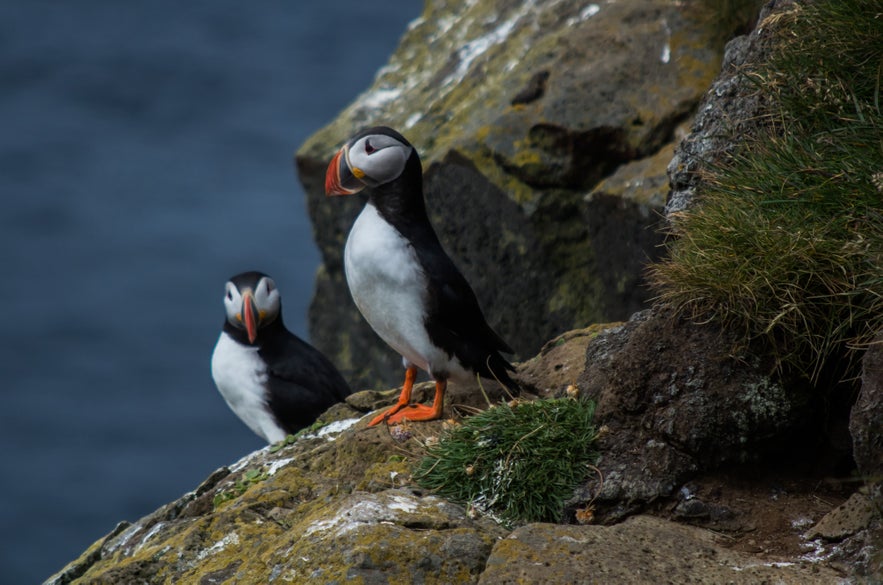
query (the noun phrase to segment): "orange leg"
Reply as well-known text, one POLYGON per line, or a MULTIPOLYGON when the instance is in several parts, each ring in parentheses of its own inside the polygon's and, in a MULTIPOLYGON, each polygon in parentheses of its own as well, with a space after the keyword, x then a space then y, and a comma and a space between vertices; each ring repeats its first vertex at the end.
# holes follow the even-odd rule
POLYGON ((404 420, 413 421, 426 421, 435 420, 441 418, 444 399, 444 394, 446 387, 446 381, 440 381, 436 380, 436 390, 432 406, 428 406, 420 404, 411 404, 401 409, 397 412, 386 419, 388 424, 398 423, 404 420))
POLYGON ((368 426, 374 426, 386 420, 390 417, 398 412, 404 407, 409 405, 411 397, 412 388, 417 376, 417 367, 411 366, 406 369, 405 381, 398 400, 396 404, 373 419, 368 426))
MULTIPOLYGON (((369 427, 384 421, 388 424, 392 424, 400 422, 404 420, 415 421, 425 421, 441 419, 446 385, 446 380, 437 380, 435 384, 436 388, 435 394, 432 406, 428 406, 420 404, 414 404, 402 403, 402 396, 404 396, 404 389, 397 404, 371 421, 369 427)), ((410 390, 409 393, 408 399, 410 399, 410 390)), ((406 375, 406 385, 408 378, 406 375)))

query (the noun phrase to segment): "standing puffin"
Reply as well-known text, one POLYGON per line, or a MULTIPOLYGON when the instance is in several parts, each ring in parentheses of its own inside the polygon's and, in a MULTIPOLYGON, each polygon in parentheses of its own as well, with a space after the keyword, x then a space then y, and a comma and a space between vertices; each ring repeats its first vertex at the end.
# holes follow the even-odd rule
POLYGON ((352 391, 339 372, 323 354, 287 330, 282 319, 280 294, 272 278, 263 273, 252 271, 236 275, 226 283, 224 301, 226 316, 222 331, 211 358, 212 376, 219 391, 233 412, 254 432, 271 444, 313 423, 318 416, 333 404, 344 400, 352 391))
POLYGON ((346 277, 355 304, 375 332, 402 356, 406 370, 405 381, 397 404, 371 421, 370 426, 385 421, 390 424, 403 420, 420 421, 441 418, 447 379, 474 380, 476 375, 496 379, 514 391, 518 387, 508 374, 515 369, 499 352, 512 353, 511 349, 487 323, 472 289, 444 250, 428 218, 423 195, 421 162, 417 151, 401 134, 387 127, 374 127, 358 133, 335 154, 328 167, 325 184, 326 195, 350 195, 369 187, 368 202, 352 227, 345 246, 344 260, 346 277), (428 372, 435 382, 435 394, 432 406, 409 403, 418 368, 428 372))

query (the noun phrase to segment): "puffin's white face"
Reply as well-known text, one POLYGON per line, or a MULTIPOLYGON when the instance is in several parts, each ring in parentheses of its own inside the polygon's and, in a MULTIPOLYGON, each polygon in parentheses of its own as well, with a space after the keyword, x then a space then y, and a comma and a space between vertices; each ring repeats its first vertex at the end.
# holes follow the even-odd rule
POLYGON ((326 176, 326 194, 331 195, 340 195, 357 193, 368 186, 373 187, 394 181, 401 175, 413 150, 411 145, 393 136, 381 133, 368 133, 353 140, 340 149, 330 163, 326 176))
POLYGON ((279 314, 281 303, 280 295, 273 279, 267 276, 262 276, 254 287, 243 286, 241 290, 231 281, 226 282, 224 302, 228 322, 240 329, 245 329, 252 344, 256 338, 258 330, 264 325, 274 321, 279 314))
POLYGON ((400 176, 411 153, 412 148, 387 135, 377 134, 365 136, 357 140, 345 151, 347 163, 352 173, 370 186, 391 182, 400 176))

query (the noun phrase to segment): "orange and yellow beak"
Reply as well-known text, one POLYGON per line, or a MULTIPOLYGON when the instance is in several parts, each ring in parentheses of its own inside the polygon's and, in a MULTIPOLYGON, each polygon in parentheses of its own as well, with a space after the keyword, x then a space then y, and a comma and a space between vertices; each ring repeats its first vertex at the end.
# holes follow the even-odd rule
POLYGON ((347 156, 348 146, 344 145, 334 156, 329 164, 326 174, 325 183, 325 187, 326 195, 330 196, 339 195, 348 195, 357 193, 367 186, 360 179, 366 175, 361 170, 355 167, 351 168, 347 161, 347 156))

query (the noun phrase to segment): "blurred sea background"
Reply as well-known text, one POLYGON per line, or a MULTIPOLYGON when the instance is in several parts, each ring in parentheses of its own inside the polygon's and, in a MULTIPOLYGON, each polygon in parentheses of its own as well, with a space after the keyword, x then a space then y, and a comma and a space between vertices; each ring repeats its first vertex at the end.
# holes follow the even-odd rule
POLYGON ((230 412, 210 380, 209 359, 223 321, 223 285, 236 272, 256 268, 272 275, 281 289, 287 327, 307 340, 306 313, 319 260, 292 158, 297 147, 367 88, 423 5, 416 1, 320 3, 272 0, 255 4, 222 0, 182 3, 161 0, 133 2, 38 0, 0 3, 0 256, 4 278, 0 286, 0 372, 1 376, 0 437, 4 456, 0 484, 0 584, 40 583, 124 520, 135 520, 194 488, 213 471, 264 445, 230 412))

